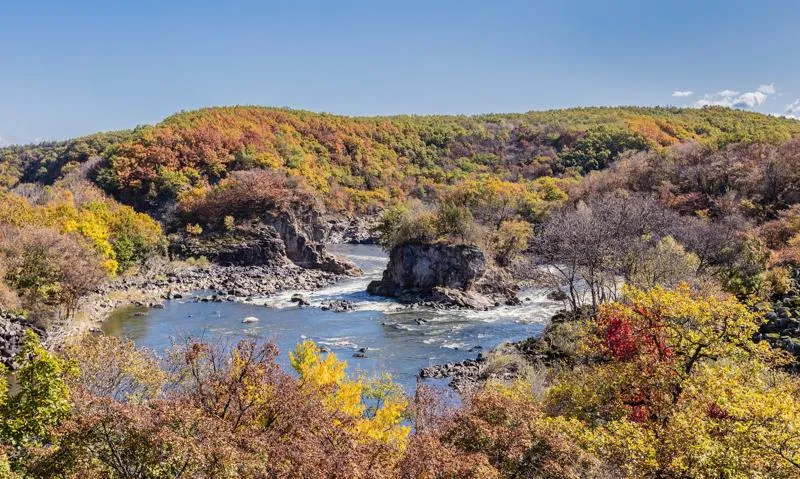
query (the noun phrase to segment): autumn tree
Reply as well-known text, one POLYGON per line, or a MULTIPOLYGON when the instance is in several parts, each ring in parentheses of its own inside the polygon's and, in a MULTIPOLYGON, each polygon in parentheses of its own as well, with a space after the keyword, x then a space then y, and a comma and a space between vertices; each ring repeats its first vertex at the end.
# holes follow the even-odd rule
POLYGON ((47 315, 43 308, 63 308, 63 317, 68 318, 73 314, 78 298, 95 288, 105 276, 96 254, 82 243, 79 239, 69 235, 63 235, 51 229, 29 227, 18 229, 6 227, 0 231, 0 245, 7 260, 6 281, 18 292, 27 310, 40 311, 39 318, 46 319, 47 315))
POLYGON ((796 380, 771 368, 783 359, 764 343, 754 343, 752 339, 760 324, 759 318, 732 297, 704 295, 683 286, 674 291, 657 287, 649 291, 627 289, 624 302, 602 305, 583 342, 586 365, 565 373, 549 392, 546 402, 551 414, 578 418, 590 428, 578 434, 586 441, 588 449, 616 466, 624 477, 718 477, 722 470, 734 477, 792 477, 798 473, 797 462, 800 446, 795 430, 798 418, 795 409, 799 399, 796 380))
POLYGON ((17 386, 12 393, 8 388, 5 377, 6 370, 0 377, 0 443, 11 446, 18 456, 24 453, 24 447, 48 444, 52 439, 52 429, 68 416, 71 408, 71 394, 66 380, 77 372, 74 363, 58 358, 41 344, 39 338, 31 330, 27 330, 22 347, 15 358, 20 365, 14 376, 17 386))

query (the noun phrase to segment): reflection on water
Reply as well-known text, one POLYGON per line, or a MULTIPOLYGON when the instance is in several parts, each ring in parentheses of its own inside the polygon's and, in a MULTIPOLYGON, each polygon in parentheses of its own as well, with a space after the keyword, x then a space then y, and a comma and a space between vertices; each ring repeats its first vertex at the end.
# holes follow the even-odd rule
POLYGON ((195 303, 188 300, 168 300, 162 309, 145 309, 127 308, 114 312, 102 329, 108 334, 131 339, 139 345, 161 351, 188 336, 220 337, 230 340, 250 336, 274 340, 281 350, 280 363, 288 368, 287 354, 297 342, 307 338, 315 340, 348 361, 350 374, 388 372, 411 393, 420 369, 431 364, 458 361, 475 356, 480 348, 486 350, 502 342, 522 339, 539 332, 551 315, 563 305, 546 298, 544 290, 523 291, 519 297, 531 299, 521 306, 497 308, 487 312, 408 309, 388 299, 371 296, 365 292, 368 281, 379 278, 388 258, 378 246, 364 245, 335 245, 330 248, 336 253, 344 255, 359 265, 365 273, 363 277, 346 279, 327 288, 313 292, 300 292, 313 307, 300 308, 290 301, 293 291, 265 298, 255 298, 252 303, 195 303), (354 312, 336 313, 316 307, 338 299, 350 300, 357 305, 354 312), (354 351, 363 347, 368 348, 367 358, 351 358, 354 351), (240 321, 249 315, 259 318, 257 323, 244 324, 240 321))

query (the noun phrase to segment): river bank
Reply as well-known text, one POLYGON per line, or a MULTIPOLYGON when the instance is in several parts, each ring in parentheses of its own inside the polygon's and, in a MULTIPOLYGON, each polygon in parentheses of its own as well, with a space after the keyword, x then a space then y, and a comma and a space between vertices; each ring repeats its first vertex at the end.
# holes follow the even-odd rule
POLYGON ((153 265, 144 272, 119 278, 109 282, 102 289, 83 298, 71 326, 74 333, 97 330, 112 311, 129 306, 152 308, 163 307, 164 301, 190 296, 198 291, 208 291, 213 301, 240 301, 277 294, 286 291, 312 291, 332 284, 346 276, 314 269, 307 269, 286 261, 266 265, 244 266, 223 266, 212 264, 196 264, 181 262, 165 262, 153 265))
POLYGON ((428 378, 448 381, 448 385, 460 393, 469 393, 489 381, 510 382, 522 377, 530 376, 546 367, 552 367, 560 361, 567 361, 574 351, 571 350, 576 344, 576 333, 579 323, 574 315, 562 309, 552 316, 544 329, 538 334, 519 341, 501 343, 494 348, 478 353, 476 357, 456 362, 442 363, 422 368, 419 374, 420 378, 428 378))
POLYGON ((290 369, 287 353, 293 350, 298 342, 309 339, 350 363, 348 373, 370 377, 387 372, 412 395, 422 367, 473 358, 478 351, 487 351, 504 342, 519 341, 538 333, 562 304, 547 297, 548 289, 533 288, 520 291, 521 305, 502 305, 486 311, 447 308, 424 304, 404 305, 394 299, 370 295, 365 291, 368 283, 381 277, 388 260, 386 253, 376 245, 335 245, 330 252, 346 257, 358 265, 365 273, 358 277, 342 277, 322 288, 302 291, 288 289, 266 296, 256 296, 229 301, 222 297, 212 300, 210 291, 163 301, 163 308, 147 308, 135 307, 116 311, 101 326, 103 333, 135 341, 137 345, 159 352, 171 347, 172 343, 191 336, 227 342, 245 338, 273 341, 280 350, 278 363, 290 369), (306 306, 291 300, 301 294, 306 306), (346 312, 337 312, 336 305, 347 304, 346 312), (247 317, 258 318, 253 322, 242 322, 247 317))

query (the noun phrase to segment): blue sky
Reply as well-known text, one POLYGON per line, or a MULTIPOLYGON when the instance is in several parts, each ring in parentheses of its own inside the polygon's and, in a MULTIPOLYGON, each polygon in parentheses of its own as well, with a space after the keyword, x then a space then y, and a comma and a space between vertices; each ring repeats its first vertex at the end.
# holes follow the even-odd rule
POLYGON ((589 105, 695 105, 715 103, 769 113, 800 115, 800 2, 794 1, 573 1, 557 2, 479 1, 328 2, 208 1, 25 1, 0 0, 0 143, 55 139, 155 122, 176 111, 214 105, 249 104, 283 106, 351 115, 511 112, 589 105))

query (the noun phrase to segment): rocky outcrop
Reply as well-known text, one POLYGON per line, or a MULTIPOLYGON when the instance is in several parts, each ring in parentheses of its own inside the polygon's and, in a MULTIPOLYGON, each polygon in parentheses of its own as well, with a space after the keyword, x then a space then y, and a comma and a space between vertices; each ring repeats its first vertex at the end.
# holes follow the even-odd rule
POLYGON ((28 322, 24 317, 11 314, 0 310, 0 363, 9 368, 13 368, 13 358, 18 352, 24 339, 24 331, 30 329, 37 333, 40 337, 44 337, 45 333, 43 329, 36 326, 28 322))
POLYGON ((472 391, 489 381, 509 382, 518 379, 528 363, 528 359, 519 355, 516 343, 504 343, 485 355, 481 353, 474 359, 468 359, 458 362, 435 365, 424 368, 419 372, 419 377, 424 379, 428 378, 439 379, 450 378, 449 386, 461 393, 472 391), (515 358, 513 360, 496 360, 495 357, 515 358))
POLYGON ((340 312, 344 312, 353 311, 355 308, 355 304, 350 301, 346 300, 336 300, 322 306, 321 309, 325 311, 340 312))
POLYGON ((772 310, 766 313, 766 322, 761 326, 755 340, 765 340, 772 346, 783 350, 794 356, 794 361, 786 367, 793 372, 800 372, 800 294, 789 294, 773 303, 772 310))
POLYGON ((479 385, 481 376, 486 366, 486 359, 482 354, 478 354, 477 359, 468 359, 458 362, 433 365, 422 369, 419 374, 419 377, 425 379, 441 379, 450 378, 449 386, 462 393, 472 390, 479 385))
POLYGON ((225 265, 258 265, 269 264, 286 259, 286 249, 283 241, 274 228, 263 224, 255 224, 237 227, 230 231, 224 232, 213 232, 199 236, 184 235, 172 244, 171 252, 180 258, 192 257, 196 258, 205 257, 210 261, 225 265))
POLYGON ((468 291, 484 273, 486 269, 486 261, 483 253, 477 246, 463 245, 408 243, 394 248, 391 253, 389 262, 383 277, 384 281, 393 283, 404 289, 431 289, 435 287, 441 287, 468 291))
POLYGON ((482 309, 492 306, 493 302, 476 291, 473 287, 486 271, 486 261, 483 253, 478 247, 470 245, 461 245, 414 243, 405 243, 392 249, 387 267, 381 280, 370 283, 367 290, 372 294, 396 298, 402 302, 411 303, 430 301, 465 308, 482 309))
POLYGON ((377 238, 373 231, 373 227, 376 221, 376 217, 356 217, 342 218, 338 217, 328 219, 328 230, 326 242, 334 244, 377 244, 377 238))
POLYGON ((211 231, 195 237, 184 233, 174 238, 171 248, 171 254, 182 258, 203 256, 216 263, 224 265, 258 265, 279 263, 287 258, 297 265, 309 269, 316 269, 337 274, 355 275, 360 273, 358 267, 348 260, 334 256, 327 252, 324 247, 325 230, 319 225, 317 216, 309 219, 310 223, 288 212, 265 215, 259 219, 223 232, 211 231))

